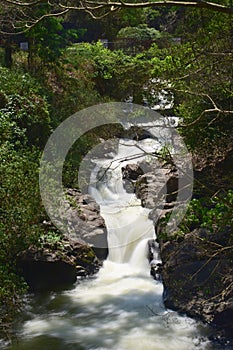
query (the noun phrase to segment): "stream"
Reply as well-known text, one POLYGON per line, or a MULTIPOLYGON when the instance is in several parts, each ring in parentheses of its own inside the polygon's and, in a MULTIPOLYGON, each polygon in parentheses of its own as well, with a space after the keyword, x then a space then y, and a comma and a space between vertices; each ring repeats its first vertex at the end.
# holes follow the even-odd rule
MULTIPOLYGON (((101 206, 101 214, 105 220, 108 230, 109 256, 96 276, 84 280, 80 280, 71 288, 63 291, 42 293, 28 296, 26 304, 16 328, 17 334, 17 341, 8 349, 31 350, 147 350, 202 350, 213 349, 208 339, 208 329, 202 324, 165 308, 162 300, 163 288, 162 283, 153 279, 150 275, 150 268, 147 257, 148 239, 155 238, 153 223, 148 218, 149 210, 141 207, 140 202, 134 194, 126 192, 123 186, 121 171, 121 167, 131 162, 128 160, 124 162, 118 160, 140 153, 133 140, 120 140, 118 150, 112 159, 96 159, 91 176, 91 184, 89 188, 89 192, 101 206)), ((146 139, 138 142, 143 150, 150 151, 158 147, 156 140, 146 139)), ((159 254, 155 259, 159 262, 159 254)), ((133 158, 132 163, 138 161, 133 158)))

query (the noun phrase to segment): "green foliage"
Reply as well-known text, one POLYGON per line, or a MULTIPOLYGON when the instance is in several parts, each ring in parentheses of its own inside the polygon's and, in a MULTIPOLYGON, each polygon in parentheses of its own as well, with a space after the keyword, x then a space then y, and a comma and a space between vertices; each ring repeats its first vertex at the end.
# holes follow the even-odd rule
POLYGON ((1 84, 0 135, 0 200, 1 204, 0 213, 0 279, 1 283, 0 294, 0 317, 2 324, 10 321, 14 314, 18 309, 20 298, 20 294, 25 291, 25 285, 21 278, 17 275, 16 266, 17 258, 20 253, 32 244, 36 244, 42 232, 41 222, 45 216, 44 210, 41 204, 38 180, 39 162, 40 152, 37 147, 43 146, 50 132, 50 121, 47 104, 41 93, 41 89, 38 83, 27 74, 20 73, 19 71, 11 71, 0 67, 1 74, 0 77, 1 84))
POLYGON ((49 247, 49 248, 58 250, 58 249, 62 250, 63 249, 62 238, 62 234, 56 230, 52 231, 53 230, 49 230, 49 231, 44 233, 40 235, 39 242, 39 246, 41 246, 43 248, 49 247))
POLYGON ((28 73, 23 72, 19 70, 15 70, 13 69, 11 70, 0 66, 0 83, 1 91, 5 93, 7 95, 16 94, 23 96, 27 96, 29 97, 34 94, 42 96, 44 92, 40 84, 28 73))
POLYGON ((47 106, 42 97, 34 94, 29 97, 25 97, 16 94, 8 96, 8 101, 4 108, 0 109, 0 119, 1 123, 0 132, 3 138, 4 139, 8 138, 16 147, 19 143, 31 145, 35 145, 41 147, 44 145, 50 133, 50 120, 48 111, 47 106))
POLYGON ((16 148, 28 145, 33 146, 43 147, 51 131, 50 123, 51 123, 48 109, 48 105, 44 96, 43 95, 43 90, 36 80, 32 78, 29 74, 25 74, 20 72, 0 67, 0 85, 2 90, 0 93, 0 130, 1 142, 10 142, 16 148))
POLYGON ((43 211, 40 203, 38 179, 38 151, 27 151, 26 149, 19 151, 15 151, 12 146, 7 141, 0 149, 0 161, 1 159, 0 172, 1 188, 0 192, 1 202, 1 241, 2 247, 5 246, 4 251, 1 252, 1 257, 10 258, 16 257, 18 251, 24 248, 27 243, 32 239, 37 236, 38 228, 35 223, 40 222, 42 213, 43 211))
POLYGON ((35 55, 41 58, 43 62, 47 64, 56 63, 58 59, 61 55, 64 48, 70 44, 73 40, 77 40, 79 38, 79 34, 82 34, 82 30, 77 30, 73 29, 65 30, 62 24, 62 20, 56 17, 48 17, 41 21, 27 33, 27 35, 30 45, 29 49, 30 51, 30 56, 35 55))
POLYGON ((135 27, 127 27, 123 28, 118 32, 117 36, 118 38, 133 39, 140 41, 147 40, 155 40, 161 38, 162 35, 161 32, 160 32, 154 28, 150 28, 146 25, 145 24, 143 25, 139 25, 135 27))
POLYGON ((25 290, 25 285, 16 273, 16 262, 18 254, 32 244, 36 243, 41 232, 40 222, 44 214, 40 201, 38 183, 38 152, 29 151, 25 149, 16 151, 13 146, 7 141, 0 146, 0 183, 1 181, 0 196, 1 205, 0 214, 0 278, 1 282, 0 297, 0 317, 2 317, 2 322, 8 322, 17 310, 18 308, 20 294, 25 290))
POLYGON ((53 125, 55 126, 62 121, 78 111, 90 106, 98 103, 101 101, 101 97, 95 87, 95 83, 93 77, 93 70, 91 64, 87 61, 80 62, 80 66, 76 64, 76 58, 69 52, 63 55, 61 61, 62 65, 51 71, 48 71, 46 75, 46 81, 45 83, 50 94, 51 113, 53 121, 53 125))
POLYGON ((223 229, 227 226, 233 228, 233 191, 229 190, 226 195, 221 198, 218 197, 197 199, 193 199, 190 203, 187 213, 180 226, 181 231, 185 232, 189 232, 196 228, 200 228, 200 227, 208 229, 211 233, 216 233, 223 229))
POLYGON ((9 329, 9 322, 12 322, 15 315, 20 305, 21 305, 20 296, 27 291, 27 287, 25 283, 17 274, 15 269, 8 263, 4 262, 4 263, 0 262, 0 329, 1 333, 4 332, 8 333, 9 329))
POLYGON ((85 66, 85 74, 88 74, 87 80, 92 82, 103 100, 125 100, 130 95, 142 94, 142 90, 143 86, 150 76, 150 66, 148 60, 144 58, 144 54, 139 54, 134 57, 125 54, 120 50, 112 51, 104 47, 101 42, 94 44, 83 43, 75 45, 67 49, 64 55, 64 61, 71 72, 80 72, 80 68, 83 72, 85 66), (138 79, 134 79, 136 75, 138 79))
MULTIPOLYGON (((171 45, 163 50, 153 46, 148 50, 147 55, 150 55, 152 67, 151 72, 152 78, 161 78, 159 82, 155 79, 155 90, 158 91, 159 86, 174 95, 174 105, 173 112, 180 117, 181 124, 188 125, 187 127, 182 127, 180 131, 184 137, 188 146, 193 152, 197 152, 204 157, 214 154, 223 152, 232 145, 232 136, 230 131, 232 127, 232 122, 231 113, 223 112, 218 111, 232 111, 232 99, 233 93, 231 53, 232 47, 231 23, 229 18, 220 14, 212 16, 204 14, 202 15, 195 11, 187 20, 185 24, 186 32, 177 33, 181 36, 182 44, 178 45, 171 45), (191 23, 195 16, 195 22, 200 20, 200 25, 195 29, 191 23)), ((183 26, 179 24, 180 30, 183 26)))
POLYGON ((210 197, 204 197, 200 199, 192 199, 189 204, 188 209, 186 213, 177 230, 171 234, 167 232, 166 227, 170 217, 170 213, 167 213, 164 218, 159 220, 160 232, 158 238, 165 241, 174 239, 176 240, 188 233, 196 229, 204 228, 212 235, 223 232, 227 228, 233 229, 233 190, 228 190, 225 195, 210 197))
POLYGON ((151 28, 149 27, 145 24, 141 24, 134 27, 130 27, 128 26, 120 29, 120 30, 117 35, 118 42, 117 47, 119 47, 123 49, 125 53, 127 53, 131 55, 134 54, 134 55, 143 51, 144 51, 150 47, 152 43, 153 42, 157 41, 162 38, 163 34, 158 30, 152 27, 151 28))

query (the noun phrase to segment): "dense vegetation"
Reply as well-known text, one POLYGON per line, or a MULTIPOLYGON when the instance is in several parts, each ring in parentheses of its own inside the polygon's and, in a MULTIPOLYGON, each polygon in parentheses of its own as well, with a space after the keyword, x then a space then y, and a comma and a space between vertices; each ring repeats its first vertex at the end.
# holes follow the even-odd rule
MULTIPOLYGON (((168 113, 179 116, 182 123, 179 129, 194 157, 194 166, 199 169, 211 167, 215 169, 201 188, 198 182, 188 214, 181 226, 182 232, 187 232, 195 227, 207 227, 213 233, 219 231, 225 225, 232 226, 232 214, 233 198, 231 189, 233 184, 232 167, 228 167, 219 180, 217 164, 226 160, 233 148, 232 128, 233 100, 232 30, 233 26, 231 15, 198 10, 178 8, 126 10, 95 22, 85 14, 73 13, 62 19, 48 18, 28 32, 20 39, 29 43, 29 51, 20 51, 18 38, 2 36, 0 71, 0 198, 1 202, 0 245, 0 322, 5 329, 18 309, 21 294, 25 291, 26 286, 16 271, 17 255, 32 244, 39 245, 44 234, 43 221, 47 218, 41 202, 38 185, 39 160, 46 141, 53 129, 62 121, 77 111, 100 102, 115 101, 125 101, 131 96, 134 103, 146 103, 153 105, 158 103, 158 93, 165 88, 174 104, 170 111, 160 110, 163 115, 168 113), (90 43, 81 41, 96 39, 96 32, 99 38, 107 38, 111 40, 110 48, 106 48, 101 42, 90 43), (99 29, 92 33, 94 27, 99 29)), ((84 155, 95 140, 92 135, 85 135, 80 141, 65 167, 64 186, 77 186, 72 169, 77 166, 84 155)))

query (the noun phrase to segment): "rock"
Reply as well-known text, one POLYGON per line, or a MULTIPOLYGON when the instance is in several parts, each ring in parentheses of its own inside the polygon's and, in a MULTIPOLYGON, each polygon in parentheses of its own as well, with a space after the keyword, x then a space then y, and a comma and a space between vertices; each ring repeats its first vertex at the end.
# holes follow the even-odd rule
POLYGON ((122 177, 124 181, 124 186, 127 192, 135 192, 137 197, 141 199, 142 206, 147 208, 152 209, 163 203, 170 203, 176 200, 178 187, 178 173, 174 170, 172 165, 163 166, 161 162, 155 159, 154 161, 150 163, 143 161, 137 164, 128 164, 124 167, 122 167, 122 177))
POLYGON ((127 164, 126 166, 121 168, 122 172, 123 185, 125 189, 128 193, 134 193, 135 191, 135 184, 138 177, 143 174, 143 171, 138 164, 127 164))
MULTIPOLYGON (((65 224, 68 230, 58 242, 50 243, 46 242, 39 247, 31 247, 19 255, 17 264, 19 273, 23 275, 31 290, 49 290, 74 283, 78 277, 88 276, 98 271, 101 264, 100 260, 104 259, 108 256, 107 237, 107 232, 104 220, 100 214, 100 207, 91 196, 87 194, 83 195, 79 191, 72 189, 66 189, 67 199, 64 204, 62 210, 57 217, 57 226, 65 224)), ((49 230, 56 230, 51 222, 44 222, 45 232, 49 230)))
POLYGON ((224 333, 223 333, 227 338, 232 339, 232 344, 233 342, 233 302, 231 302, 226 304, 225 304, 222 311, 220 311, 214 316, 213 323, 217 328, 224 329, 224 333))
POLYGON ((135 125, 133 126, 132 126, 128 129, 123 131, 120 136, 121 138, 125 138, 134 140, 138 141, 149 138, 155 138, 148 130, 144 129, 143 128, 136 125, 135 125))
POLYGON ((19 255, 17 259, 17 266, 19 273, 23 276, 31 291, 52 290, 70 285, 74 283, 78 277, 88 276, 97 272, 101 265, 100 261, 96 258, 92 249, 77 242, 70 242, 65 238, 60 248, 54 247, 52 245, 49 247, 31 247, 19 255))
POLYGON ((122 167, 122 178, 124 179, 133 180, 137 180, 138 177, 144 173, 140 166, 137 164, 128 164, 124 167, 122 167))
MULTIPOLYGON (((160 245, 161 257, 163 264, 162 277, 164 285, 164 300, 166 307, 185 313, 192 317, 198 318, 210 324, 224 336, 228 339, 232 337, 233 311, 233 305, 232 301, 233 293, 233 258, 232 249, 221 250, 221 239, 216 243, 209 232, 203 229, 197 229, 186 235, 179 241, 176 240, 164 242, 160 239, 160 245)), ((226 240, 226 231, 222 240, 226 240)), ((231 236, 230 229, 227 236, 231 236)))
POLYGON ((167 172, 168 179, 166 184, 167 188, 166 202, 168 203, 176 201, 178 188, 179 177, 177 172, 171 172, 170 171, 169 176, 167 172))
POLYGON ((150 239, 148 242, 148 259, 150 263, 157 258, 158 252, 158 244, 154 239, 150 239))
POLYGON ((63 212, 61 212, 57 220, 58 222, 58 226, 63 224, 64 222, 68 222, 69 233, 68 231, 67 234, 68 239, 73 239, 83 243, 91 246, 95 252, 97 257, 102 260, 106 258, 108 254, 107 231, 106 226, 104 220, 100 214, 100 208, 93 198, 88 194, 83 194, 76 190, 72 189, 67 189, 67 200, 64 204, 63 212))
POLYGON ((137 180, 136 185, 136 193, 137 197, 141 199, 141 205, 144 207, 152 209, 153 208, 158 205, 158 202, 163 200, 165 187, 164 186, 164 181, 162 181, 162 177, 157 174, 151 172, 143 175, 137 180))
POLYGON ((198 180, 194 185, 194 193, 195 197, 205 196, 209 195, 208 189, 211 182, 211 190, 215 193, 220 189, 225 190, 232 189, 233 185, 233 179, 231 175, 233 170, 233 149, 232 142, 229 142, 220 152, 220 148, 216 148, 217 154, 213 154, 210 157, 209 150, 210 149, 206 149, 207 155, 203 157, 203 154, 197 154, 193 156, 194 176, 198 180), (204 186, 200 186, 201 183, 204 186))
POLYGON ((29 287, 31 291, 52 290, 60 287, 64 287, 75 283, 77 276, 75 267, 65 262, 61 261, 50 261, 52 262, 36 260, 38 261, 27 259, 29 260, 25 260, 21 261, 19 265, 20 270, 22 270, 22 274, 29 287))
POLYGON ((160 263, 153 263, 153 260, 151 264, 150 263, 151 268, 150 272, 151 276, 153 276, 154 279, 160 281, 162 280, 161 276, 162 272, 162 264, 160 263))
POLYGON ((159 254, 159 247, 157 242, 153 239, 152 239, 148 241, 148 258, 150 265, 151 271, 150 269, 150 274, 157 280, 161 280, 162 266, 162 265, 159 254))

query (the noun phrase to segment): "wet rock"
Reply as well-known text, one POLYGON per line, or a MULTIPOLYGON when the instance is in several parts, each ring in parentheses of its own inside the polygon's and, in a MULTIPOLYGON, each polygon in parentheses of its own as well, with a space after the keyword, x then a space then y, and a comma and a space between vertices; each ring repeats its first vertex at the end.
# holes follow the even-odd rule
POLYGON ((162 279, 161 274, 162 276, 162 265, 161 263, 157 263, 152 261, 150 265, 151 267, 150 273, 152 277, 156 280, 161 281, 162 279))
POLYGON ((179 177, 177 172, 171 172, 170 171, 169 176, 167 172, 168 179, 166 184, 167 188, 166 202, 169 203, 176 201, 177 197, 179 181, 179 177))
POLYGON ((154 239, 150 239, 148 242, 148 258, 149 262, 150 262, 155 259, 157 258, 158 252, 158 244, 154 239))
POLYGON ((148 241, 148 260, 150 264, 150 274, 157 280, 161 280, 162 266, 162 264, 160 260, 159 252, 159 248, 158 243, 155 239, 152 239, 148 241))
POLYGON ((227 303, 222 307, 223 311, 219 310, 219 312, 214 316, 213 323, 217 328, 224 329, 223 335, 224 334, 227 338, 231 339, 232 346, 233 344, 233 302, 228 302, 230 303, 227 303))

